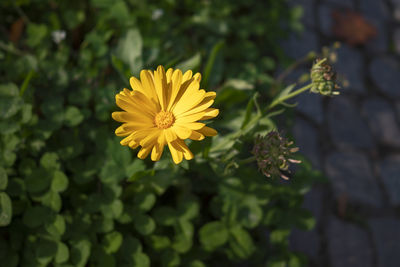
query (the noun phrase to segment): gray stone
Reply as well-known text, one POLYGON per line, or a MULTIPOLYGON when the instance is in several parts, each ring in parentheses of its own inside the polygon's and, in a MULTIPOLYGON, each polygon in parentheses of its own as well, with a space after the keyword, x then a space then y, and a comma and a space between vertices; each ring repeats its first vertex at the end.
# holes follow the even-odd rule
POLYGON ((291 249, 294 251, 301 252, 305 254, 315 260, 318 256, 320 247, 320 239, 316 230, 315 229, 311 231, 303 231, 296 229, 294 229, 291 233, 289 240, 291 249))
POLYGON ((394 97, 400 97, 400 68, 398 63, 395 59, 388 57, 376 57, 370 64, 369 68, 372 79, 376 85, 380 89, 389 96, 394 97))
POLYGON ((322 99, 321 95, 313 93, 304 93, 295 98, 295 101, 299 104, 296 106, 296 110, 297 110, 304 114, 313 120, 318 123, 322 123, 323 119, 322 99))
POLYGON ((344 79, 348 80, 349 86, 346 90, 358 92, 366 92, 365 88, 363 76, 363 69, 364 63, 363 58, 361 54, 358 50, 352 48, 345 44, 342 45, 337 51, 338 60, 335 65, 338 73, 339 79, 343 77, 344 79))
POLYGON ((328 250, 332 267, 368 267, 373 266, 372 246, 367 234, 364 230, 354 225, 339 220, 332 216, 329 222, 328 229, 328 250))
POLYGON ((380 175, 384 183, 387 193, 388 191, 390 202, 394 205, 400 205, 400 154, 396 154, 398 155, 393 155, 386 158, 380 163, 379 168, 380 175))
POLYGON ((301 6, 303 10, 303 14, 301 20, 306 26, 313 27, 315 26, 314 16, 315 12, 315 4, 313 0, 289 0, 289 5, 293 7, 297 6, 301 6))
POLYGON ((318 9, 319 23, 319 28, 322 33, 326 36, 330 37, 333 35, 332 30, 333 24, 333 20, 332 15, 334 10, 330 5, 322 4, 321 4, 318 9))
POLYGON ((325 0, 326 3, 334 4, 335 6, 339 7, 354 8, 355 5, 353 0, 325 0))
POLYGON ((296 141, 296 146, 300 148, 300 153, 306 156, 311 162, 314 167, 321 170, 320 154, 318 142, 319 142, 317 133, 315 128, 314 128, 308 123, 300 118, 296 118, 295 124, 293 129, 293 133, 296 141))
POLYGON ((370 219, 369 223, 371 227, 374 240, 377 251, 378 267, 398 267, 400 264, 400 221, 395 219, 385 218, 381 218, 377 219, 370 219))
POLYGON ((315 218, 318 224, 322 217, 323 205, 322 207, 323 201, 323 193, 321 188, 313 187, 309 192, 305 194, 304 198, 303 207, 311 212, 315 218))
MULTIPOLYGON (((395 29, 393 36, 393 40, 395 48, 397 54, 400 55, 400 28, 396 28, 398 29, 395 29)), ((400 6, 399 9, 400 11, 400 6)))
POLYGON ((284 50, 288 56, 294 59, 298 59, 303 57, 307 55, 310 51, 317 51, 318 49, 318 38, 316 34, 312 31, 306 31, 304 32, 299 34, 291 33, 288 39, 282 42, 282 46, 284 50))
POLYGON ((343 96, 339 96, 330 100, 328 107, 328 117, 329 131, 334 143, 341 147, 369 148, 374 148, 374 142, 368 127, 364 122, 352 102, 343 96))
POLYGON ((373 133, 378 139, 381 143, 387 145, 400 147, 400 129, 395 117, 395 110, 393 110, 387 102, 382 99, 368 99, 363 105, 363 110, 366 115, 369 125, 373 133))
POLYGON ((389 42, 388 34, 387 29, 388 28, 387 21, 390 16, 389 11, 384 2, 385 1, 369 0, 363 0, 359 2, 360 6, 360 10, 364 15, 367 21, 371 23, 372 25, 376 27, 377 32, 377 36, 366 44, 367 49, 371 52, 384 52, 388 50, 389 42))
POLYGON ((372 175, 371 164, 363 154, 352 152, 343 153, 339 152, 335 152, 328 156, 325 163, 325 170, 332 183, 333 191, 336 198, 344 196, 348 198, 350 202, 355 202, 355 203, 371 205, 376 207, 380 207, 382 202, 382 197, 375 177, 372 175))

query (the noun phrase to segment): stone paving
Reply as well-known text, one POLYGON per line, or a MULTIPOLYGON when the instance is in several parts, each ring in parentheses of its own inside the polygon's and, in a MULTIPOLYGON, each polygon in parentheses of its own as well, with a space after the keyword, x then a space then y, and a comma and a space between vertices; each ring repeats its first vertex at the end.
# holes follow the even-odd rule
POLYGON ((327 185, 317 185, 306 195, 304 206, 313 212, 317 221, 316 228, 311 232, 294 231, 291 237, 292 250, 303 252, 310 257, 310 266, 339 267, 400 267, 400 0, 291 0, 292 5, 301 5, 304 9, 303 21, 305 29, 303 34, 291 36, 283 45, 286 53, 295 59, 301 58, 311 50, 333 44, 336 40, 332 30, 333 22, 332 11, 350 9, 359 13, 377 29, 377 36, 363 45, 355 47, 343 43, 337 53, 338 61, 335 65, 339 77, 345 77, 350 86, 342 89, 340 97, 326 98, 311 94, 302 95, 297 98, 298 105, 293 130, 297 143, 303 153, 331 182, 327 185))

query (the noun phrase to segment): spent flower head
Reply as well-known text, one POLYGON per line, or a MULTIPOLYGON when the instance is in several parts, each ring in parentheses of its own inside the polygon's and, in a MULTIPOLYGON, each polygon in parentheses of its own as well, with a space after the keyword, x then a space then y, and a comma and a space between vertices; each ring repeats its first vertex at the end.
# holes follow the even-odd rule
POLYGON ((286 180, 289 178, 281 172, 284 171, 289 172, 289 163, 298 163, 302 162, 291 158, 291 155, 299 150, 297 147, 292 147, 293 142, 283 137, 276 131, 270 131, 267 135, 263 136, 257 136, 252 152, 254 155, 258 164, 259 169, 265 176, 270 177, 274 177, 279 176, 286 180))
POLYGON ((336 73, 333 69, 331 65, 328 63, 326 58, 324 59, 316 59, 311 69, 311 76, 312 86, 310 91, 316 93, 323 95, 333 96, 334 95, 339 95, 339 91, 336 90, 340 88, 336 82, 336 73))
POLYGON ((114 131, 116 135, 125 137, 120 143, 133 149, 142 146, 137 156, 144 160, 151 152, 151 158, 154 162, 159 160, 166 145, 169 147, 174 163, 179 164, 184 157, 188 161, 194 156, 185 143, 184 139, 201 140, 208 136, 215 136, 218 132, 204 123, 198 121, 212 119, 218 115, 219 110, 211 107, 216 96, 216 92, 207 92, 200 88, 201 73, 194 74, 189 70, 183 74, 179 69, 175 70, 171 68, 166 71, 160 65, 155 71, 145 70, 140 71, 140 81, 134 77, 130 77, 130 84, 133 90, 125 89, 116 95, 116 103, 123 111, 112 112, 112 118, 123 124, 114 131))

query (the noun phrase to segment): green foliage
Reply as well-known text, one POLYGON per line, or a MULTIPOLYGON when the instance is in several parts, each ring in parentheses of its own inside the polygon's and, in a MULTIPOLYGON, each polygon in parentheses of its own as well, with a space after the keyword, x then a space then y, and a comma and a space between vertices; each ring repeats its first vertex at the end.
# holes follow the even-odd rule
POLYGON ((286 60, 277 42, 290 30, 299 28, 298 13, 288 9, 284 1, 241 0, 237 1, 152 1, 120 0, 60 1, 6 0, 1 2, 0 20, 3 28, 10 35, 0 37, 0 260, 4 266, 123 266, 147 267, 152 266, 229 266, 245 261, 251 266, 306 266, 305 259, 290 251, 287 240, 292 228, 312 229, 314 221, 310 213, 301 208, 303 196, 319 176, 305 163, 289 183, 263 178, 254 162, 243 164, 237 159, 249 156, 255 136, 276 128, 270 114, 263 116, 258 109, 260 104, 264 109, 273 95, 269 90, 274 82, 272 75, 280 63, 286 60), (160 64, 201 71, 204 77, 202 87, 218 92, 215 104, 222 112, 212 125, 221 133, 217 137, 189 144, 195 158, 176 167, 167 154, 157 163, 137 159, 133 151, 120 145, 114 133, 117 124, 111 120, 111 112, 116 110, 114 95, 128 85, 129 76, 138 74, 142 68, 154 68, 160 64), (22 21, 23 26, 20 34, 16 25, 22 21))

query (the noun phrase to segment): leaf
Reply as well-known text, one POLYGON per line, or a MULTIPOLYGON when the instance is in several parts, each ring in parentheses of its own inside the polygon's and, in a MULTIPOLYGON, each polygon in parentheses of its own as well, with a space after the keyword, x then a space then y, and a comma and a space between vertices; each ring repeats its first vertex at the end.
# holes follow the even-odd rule
POLYGON ((27 208, 23 216, 23 223, 30 228, 35 228, 40 226, 46 222, 49 218, 51 214, 49 209, 45 207, 39 206, 33 206, 35 207, 31 207, 27 208))
POLYGON ((83 115, 77 107, 73 106, 68 106, 65 111, 64 116, 65 124, 70 127, 74 127, 78 125, 84 120, 84 116, 83 115))
POLYGON ((138 267, 150 267, 150 261, 149 257, 145 254, 141 252, 140 253, 136 253, 133 257, 133 262, 134 262, 133 266, 138 267))
POLYGON ((80 267, 84 267, 86 264, 89 258, 91 247, 91 243, 86 239, 81 239, 81 240, 73 242, 71 246, 71 259, 70 259, 73 266, 80 267))
POLYGON ((32 174, 27 177, 25 181, 27 191, 31 193, 41 193, 45 192, 49 189, 51 181, 51 178, 49 172, 41 168, 33 171, 32 174))
POLYGON ((137 214, 135 219, 134 222, 135 229, 141 234, 144 235, 148 235, 152 233, 155 229, 156 226, 154 221, 150 216, 143 214, 137 214))
POLYGON ((188 59, 176 65, 175 69, 180 69, 183 73, 189 70, 195 71, 199 66, 201 62, 201 57, 200 53, 196 53, 195 55, 188 59))
POLYGON ((116 231, 115 231, 105 235, 103 240, 102 243, 106 253, 110 254, 115 253, 119 249, 122 244, 123 240, 123 238, 122 234, 116 231))
POLYGON ((206 224, 201 227, 199 231, 199 238, 200 242, 204 248, 205 250, 212 251, 226 243, 228 239, 228 231, 224 224, 222 222, 218 221, 214 221, 206 224))
POLYGON ((38 46, 46 36, 48 31, 46 25, 42 24, 29 23, 27 27, 27 35, 28 37, 26 41, 27 44, 32 47, 38 46))
POLYGON ((170 239, 166 236, 155 235, 151 235, 149 238, 149 243, 150 241, 151 246, 154 250, 159 251, 163 250, 167 248, 171 245, 171 243, 170 239))
POLYGON ((229 240, 229 243, 230 247, 236 256, 240 259, 245 259, 250 257, 255 250, 255 246, 251 237, 249 233, 240 227, 235 227, 231 229, 230 230, 231 236, 229 240))
POLYGON ((179 254, 171 250, 166 250, 162 253, 161 258, 162 266, 165 267, 176 267, 180 266, 180 258, 179 254))
POLYGON ((69 249, 67 245, 61 242, 58 242, 57 245, 57 251, 55 257, 55 262, 58 264, 63 263, 67 261, 68 261, 69 257, 69 249))
POLYGON ((176 220, 176 211, 170 207, 165 206, 161 206, 154 210, 154 214, 153 212, 154 217, 158 224, 168 226, 170 226, 174 224, 176 220))
POLYGON ((0 87, 0 118, 3 119, 7 119, 15 115, 21 109, 23 102, 21 98, 19 96, 18 88, 15 84, 11 83, 7 83, 9 84, 1 84, 0 87))
POLYGON ((60 165, 58 161, 59 159, 57 154, 56 153, 48 152, 41 157, 40 162, 41 166, 48 170, 56 170, 60 168, 60 165))
POLYGON ((129 29, 123 38, 120 39, 115 52, 116 57, 120 59, 130 67, 132 74, 137 75, 142 68, 142 38, 140 33, 138 29, 129 29))
POLYGON ((218 54, 221 49, 223 48, 224 44, 224 43, 222 40, 214 45, 211 52, 206 64, 205 68, 203 72, 204 73, 203 84, 204 87, 207 88, 209 84, 208 85, 210 77, 210 76, 213 70, 214 65, 218 54))
POLYGON ((189 250, 190 250, 192 246, 193 241, 192 243, 193 231, 194 231, 193 226, 189 221, 184 220, 180 219, 182 220, 179 220, 177 225, 174 226, 176 234, 173 241, 172 246, 177 252, 181 253, 185 253, 189 250))
POLYGON ((54 220, 45 222, 45 228, 48 233, 55 238, 59 239, 65 233, 66 227, 65 221, 63 216, 57 214, 54 219, 54 220))
POLYGON ((10 224, 12 217, 12 206, 11 201, 9 197, 6 193, 2 192, 0 192, 0 227, 6 226, 9 224, 10 224))
POLYGON ((4 168, 0 167, 0 190, 5 190, 7 188, 8 180, 8 176, 4 168))
POLYGON ((38 261, 43 264, 48 264, 53 258, 56 255, 58 247, 56 242, 46 239, 41 239, 38 243, 36 249, 36 256, 38 261))
POLYGON ((53 179, 51 185, 51 189, 55 192, 62 192, 66 190, 68 186, 69 181, 67 177, 63 172, 59 171, 55 171, 53 175, 53 179))
POLYGON ((137 208, 141 211, 146 212, 150 210, 154 205, 156 201, 156 197, 154 194, 146 192, 142 192, 138 194, 137 194, 134 199, 134 202, 137 208))

